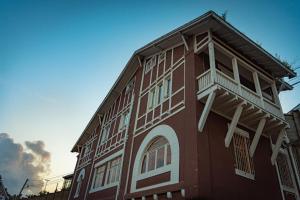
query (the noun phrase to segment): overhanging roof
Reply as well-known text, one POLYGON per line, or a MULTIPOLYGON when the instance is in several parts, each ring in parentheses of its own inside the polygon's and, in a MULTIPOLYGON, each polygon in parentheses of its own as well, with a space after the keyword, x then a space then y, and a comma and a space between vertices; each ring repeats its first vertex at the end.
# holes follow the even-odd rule
POLYGON ((145 56, 149 56, 163 49, 165 49, 177 43, 182 41, 182 35, 190 36, 205 30, 210 29, 212 33, 236 50, 242 54, 254 63, 261 67, 276 78, 281 78, 286 76, 291 77, 295 77, 297 73, 285 66, 277 59, 254 42, 249 38, 219 16, 214 11, 209 11, 203 15, 164 35, 135 51, 104 100, 102 102, 80 137, 72 149, 72 152, 77 151, 76 145, 82 146, 92 132, 94 127, 95 126, 91 126, 97 119, 97 115, 103 115, 105 112, 118 96, 126 84, 130 79, 139 66, 138 60, 138 56, 144 57, 145 56))

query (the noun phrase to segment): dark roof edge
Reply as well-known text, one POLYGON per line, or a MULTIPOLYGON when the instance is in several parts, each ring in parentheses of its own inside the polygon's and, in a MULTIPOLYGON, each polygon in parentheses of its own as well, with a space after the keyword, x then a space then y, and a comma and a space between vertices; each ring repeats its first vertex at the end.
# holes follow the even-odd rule
POLYGON ((267 51, 243 33, 237 29, 232 25, 228 22, 224 20, 218 15, 213 11, 210 12, 214 13, 211 15, 220 22, 224 24, 226 26, 235 32, 240 36, 246 40, 250 43, 269 57, 275 62, 279 65, 284 69, 286 70, 289 75, 289 77, 294 77, 298 74, 296 72, 282 64, 281 61, 280 61, 267 51))

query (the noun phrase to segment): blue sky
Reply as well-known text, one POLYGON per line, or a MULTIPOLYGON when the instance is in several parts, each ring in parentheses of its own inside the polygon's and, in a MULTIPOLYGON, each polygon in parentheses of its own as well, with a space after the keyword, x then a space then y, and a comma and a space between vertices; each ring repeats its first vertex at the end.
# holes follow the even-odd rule
MULTIPOLYGON (((227 19, 230 23, 255 41, 261 43, 263 48, 273 54, 278 54, 299 66, 300 62, 300 44, 299 40, 300 30, 300 2, 295 0, 285 2, 277 0, 268 2, 256 1, 173 1, 168 0, 160 1, 67 1, 61 0, 41 1, 26 0, 28 1, 0 1, 0 132, 6 132, 18 142, 22 143, 26 140, 45 140, 46 148, 52 155, 52 175, 64 174, 73 171, 75 164, 75 154, 70 153, 72 146, 79 136, 134 51, 147 43, 210 10, 214 11, 220 14, 227 10, 227 19)), ((284 111, 287 111, 300 102, 300 86, 296 86, 293 92, 285 92, 280 95, 284 111)))

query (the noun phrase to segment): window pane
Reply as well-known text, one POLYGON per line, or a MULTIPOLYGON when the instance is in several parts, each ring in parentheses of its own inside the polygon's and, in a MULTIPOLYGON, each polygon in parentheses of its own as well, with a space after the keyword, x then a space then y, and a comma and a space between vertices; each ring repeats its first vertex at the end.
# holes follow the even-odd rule
POLYGON ((170 164, 171 164, 171 154, 170 145, 167 145, 167 163, 166 161, 167 165, 170 164))
POLYGON ((157 102, 159 105, 162 101, 163 93, 163 85, 159 85, 158 88, 158 97, 157 102))
POLYGON ((167 89, 166 96, 169 97, 170 96, 171 88, 171 79, 168 79, 167 82, 167 89))
POLYGON ((103 180, 105 168, 105 166, 101 166, 103 167, 98 167, 95 172, 96 173, 95 176, 94 184, 93 188, 97 188, 103 185, 103 180))
POLYGON ((129 113, 128 110, 125 114, 124 119, 124 126, 127 126, 129 122, 129 113))
POLYGON ((152 143, 148 150, 149 151, 153 151, 151 150, 157 149, 162 146, 168 143, 168 141, 163 137, 161 137, 159 138, 152 143))
POLYGON ((149 153, 148 169, 148 171, 150 171, 155 169, 155 164, 156 158, 155 160, 156 155, 156 151, 153 151, 149 153))
POLYGON ((163 147, 157 150, 157 161, 156 168, 158 168, 164 166, 164 154, 165 150, 164 145, 163 147))
POLYGON ((120 167, 121 161, 120 163, 121 159, 120 157, 116 159, 115 159, 110 162, 110 167, 108 177, 107 184, 116 183, 114 182, 118 181, 121 168, 120 167))
POLYGON ((145 173, 146 171, 146 164, 147 156, 145 155, 142 162, 142 168, 141 173, 145 173))

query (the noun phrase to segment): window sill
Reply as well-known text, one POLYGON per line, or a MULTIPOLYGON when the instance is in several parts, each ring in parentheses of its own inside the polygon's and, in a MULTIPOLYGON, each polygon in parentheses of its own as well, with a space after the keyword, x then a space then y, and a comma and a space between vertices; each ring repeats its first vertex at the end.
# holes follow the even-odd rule
POLYGON ((119 182, 114 182, 116 183, 110 183, 112 184, 105 185, 101 187, 95 188, 90 189, 89 193, 92 193, 104 190, 118 185, 119 182))
POLYGON ((253 180, 255 180, 255 178, 254 174, 251 174, 238 169, 235 169, 236 176, 237 175, 253 180))

